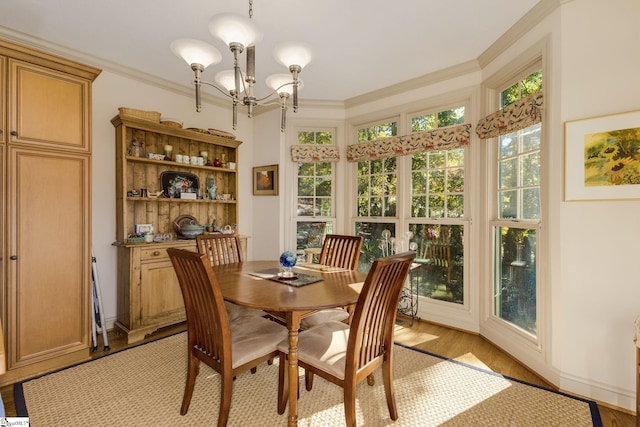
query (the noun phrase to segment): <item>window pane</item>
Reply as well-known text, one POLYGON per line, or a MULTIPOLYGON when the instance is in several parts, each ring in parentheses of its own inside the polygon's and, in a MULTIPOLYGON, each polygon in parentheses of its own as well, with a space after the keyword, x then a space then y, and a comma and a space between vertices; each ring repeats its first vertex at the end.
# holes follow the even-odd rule
POLYGON ((438 113, 438 127, 443 127, 455 125, 464 123, 464 106, 459 108, 443 111, 438 113))
POLYGON ((522 229, 507 227, 495 227, 495 247, 496 271, 495 275, 498 279, 495 288, 494 314, 503 319, 532 334, 536 334, 536 231, 532 229, 522 229))
POLYGON ((369 199, 367 198, 358 198, 358 216, 361 217, 365 217, 370 216, 369 213, 369 199))
POLYGON ((499 150, 498 156, 501 158, 512 156, 517 153, 517 136, 516 132, 511 134, 505 135, 500 137, 499 150))
POLYGON ((517 199, 516 190, 510 191, 504 191, 499 193, 500 203, 500 218, 507 219, 513 219, 517 218, 517 199))
POLYGON ((331 196, 332 188, 331 179, 321 178, 317 178, 316 181, 316 196, 331 196))
POLYGON ((523 131, 522 136, 522 151, 540 150, 540 136, 541 128, 540 123, 536 125, 532 126, 523 131))
POLYGON ((425 173, 412 173, 412 194, 416 195, 417 194, 425 194, 427 190, 427 182, 425 173))
POLYGON ((500 161, 499 166, 499 171, 500 181, 499 188, 513 188, 517 186, 517 159, 513 158, 500 161))
POLYGON ((539 188, 535 188, 522 190, 522 219, 540 219, 540 199, 539 188))
POLYGON ((324 217, 333 215, 332 214, 332 205, 331 198, 321 198, 320 200, 319 198, 320 206, 320 216, 324 216, 324 217))
POLYGON ((389 255, 390 243, 390 237, 395 236, 396 230, 395 224, 391 223, 356 222, 355 227, 355 235, 363 237, 363 243, 361 255, 359 261, 358 271, 369 271, 371 265, 375 259, 384 256, 389 255), (386 239, 382 236, 387 236, 386 239), (386 232, 383 230, 389 230, 386 232))
POLYGON ((313 176, 314 172, 314 164, 312 163, 298 163, 298 176, 313 176))
POLYGON ((410 242, 415 243, 416 256, 415 262, 421 265, 412 272, 413 277, 418 281, 418 295, 425 297, 462 304, 464 300, 463 274, 464 270, 464 250, 463 245, 464 225, 416 224, 409 224, 409 231, 414 234, 410 242))
POLYGON ((313 198, 298 198, 297 211, 297 216, 314 216, 314 211, 313 198))
POLYGON ((460 168, 461 169, 451 169, 447 171, 447 192, 462 192, 464 189, 464 170, 460 168))
POLYGON ((325 235, 333 233, 333 225, 332 221, 312 222, 297 221, 296 226, 297 252, 299 259, 306 261, 306 255, 303 249, 312 248, 321 248, 325 235))
POLYGON ((447 198, 447 216, 450 218, 462 218, 464 214, 464 195, 448 195, 447 198))
POLYGON ((313 187, 314 179, 312 178, 298 178, 298 195, 301 196, 313 196, 314 194, 314 185, 313 187))
POLYGON ((534 152, 534 153, 526 155, 521 156, 521 168, 520 166, 521 174, 521 185, 523 186, 540 185, 540 156, 539 152, 534 152))
POLYGON ((422 196, 418 197, 414 196, 412 197, 411 216, 415 218, 418 217, 426 217, 426 196, 422 196))
POLYGON ((419 153, 412 155, 412 170, 421 170, 426 168, 426 153, 419 153))

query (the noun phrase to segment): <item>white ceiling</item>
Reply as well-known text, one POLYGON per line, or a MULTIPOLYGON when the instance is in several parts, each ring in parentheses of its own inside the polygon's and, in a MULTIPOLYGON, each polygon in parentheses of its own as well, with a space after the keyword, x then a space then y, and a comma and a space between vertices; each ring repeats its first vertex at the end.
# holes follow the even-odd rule
MULTIPOLYGON (((297 40, 309 43, 314 48, 314 60, 300 73, 305 85, 301 97, 320 100, 344 100, 471 60, 475 59, 540 1, 533 0, 255 0, 253 20, 264 32, 264 39, 256 48, 256 73, 260 87, 258 95, 267 94, 264 80, 268 75, 287 71, 272 58, 272 47, 280 41, 297 40)), ((248 0, 102 0, 0 0, 0 26, 109 61, 188 86, 194 74, 183 60, 173 55, 168 47, 173 39, 184 37, 200 39, 216 46, 223 53, 223 62, 206 69, 202 77, 211 82, 218 70, 232 68, 232 53, 210 34, 207 27, 210 17, 218 13, 233 12, 248 16, 248 0)))

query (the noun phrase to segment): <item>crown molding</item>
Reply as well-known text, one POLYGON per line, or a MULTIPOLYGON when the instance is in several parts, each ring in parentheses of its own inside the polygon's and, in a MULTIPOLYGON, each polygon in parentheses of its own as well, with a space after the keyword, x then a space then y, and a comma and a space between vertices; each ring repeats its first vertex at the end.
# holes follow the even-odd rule
POLYGON ((351 108, 387 97, 414 90, 417 88, 434 84, 474 72, 479 71, 480 67, 476 60, 472 60, 443 69, 399 83, 358 96, 345 100, 344 104, 346 108, 351 108))
POLYGON ((514 40, 518 40, 564 3, 574 0, 541 0, 539 3, 511 27, 495 42, 477 58, 481 68, 484 68, 513 45, 514 40))

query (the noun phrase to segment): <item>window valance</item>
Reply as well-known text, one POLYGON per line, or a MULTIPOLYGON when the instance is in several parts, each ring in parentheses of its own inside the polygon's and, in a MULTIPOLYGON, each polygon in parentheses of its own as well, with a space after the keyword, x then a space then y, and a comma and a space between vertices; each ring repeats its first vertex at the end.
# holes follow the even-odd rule
POLYGON ((339 147, 332 145, 323 145, 302 144, 298 145, 293 145, 291 148, 291 158, 293 162, 300 163, 334 162, 336 162, 340 160, 339 147))
POLYGON ((347 146, 347 161, 354 162, 408 155, 421 152, 436 150, 445 150, 467 146, 469 144, 471 124, 468 124, 454 126, 415 133, 403 136, 397 136, 354 144, 347 146))
POLYGON ((483 118, 479 122, 476 127, 476 133, 480 139, 486 139, 508 134, 528 127, 541 122, 542 120, 543 94, 539 92, 530 95, 507 106, 502 109, 483 118))

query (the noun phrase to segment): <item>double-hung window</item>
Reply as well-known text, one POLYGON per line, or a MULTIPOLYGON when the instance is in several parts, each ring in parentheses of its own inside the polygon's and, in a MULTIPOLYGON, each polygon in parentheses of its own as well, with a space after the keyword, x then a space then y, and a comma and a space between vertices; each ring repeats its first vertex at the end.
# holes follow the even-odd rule
MULTIPOLYGON (((320 248, 326 234, 332 233, 335 221, 335 166, 333 162, 315 158, 311 161, 301 161, 297 162, 296 212, 295 216, 297 249, 299 255, 305 255, 305 249, 320 248)), ((330 130, 305 130, 298 132, 298 144, 302 146, 308 145, 317 146, 332 146, 334 142, 334 133, 330 130)))
MULTIPOLYGON (((464 266, 465 150, 464 146, 455 148, 423 151, 411 155, 410 176, 410 217, 408 221, 408 228, 412 236, 412 248, 417 251, 416 263, 420 265, 413 275, 418 282, 418 295, 434 299, 461 304, 464 302, 464 286, 463 277, 464 266)), ((465 123, 465 106, 460 106, 411 117, 411 134, 448 128, 465 123)))
MULTIPOLYGON (((397 217, 398 173, 398 162, 396 157, 386 157, 369 160, 362 160, 357 162, 357 211, 355 225, 355 234, 364 237, 363 247, 359 263, 359 271, 368 271, 375 258, 389 254, 392 248, 393 237, 396 233, 397 217)), ((357 129, 358 143, 362 143, 390 137, 397 135, 397 121, 390 121, 357 129)))
MULTIPOLYGON (((496 178, 492 197, 494 206, 491 223, 494 250, 493 257, 494 266, 493 283, 493 315, 533 336, 537 335, 538 292, 537 267, 538 239, 542 218, 540 190, 541 186, 541 119, 537 122, 510 132, 497 136, 497 147, 493 150, 496 178)), ((500 108, 506 112, 504 116, 515 117, 521 113, 528 120, 535 108, 529 107, 535 101, 529 101, 542 91, 542 73, 537 70, 500 92, 500 108)))

